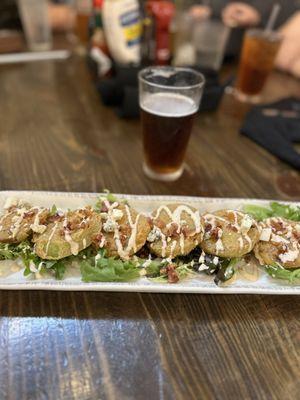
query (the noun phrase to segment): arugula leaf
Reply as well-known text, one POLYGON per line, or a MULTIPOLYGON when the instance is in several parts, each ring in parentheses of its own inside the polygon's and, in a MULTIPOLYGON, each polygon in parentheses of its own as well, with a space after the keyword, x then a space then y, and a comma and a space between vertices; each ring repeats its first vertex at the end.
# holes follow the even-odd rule
POLYGON ((66 262, 62 261, 64 260, 60 260, 53 264, 54 265, 50 268, 52 269, 54 273, 55 279, 60 280, 62 280, 64 277, 66 270, 66 262))
POLYGON ((57 205, 53 204, 50 210, 50 216, 52 216, 56 215, 57 211, 58 211, 56 206, 57 205))
POLYGON ((151 278, 156 277, 160 275, 160 271, 163 265, 164 265, 161 261, 157 260, 152 260, 150 264, 145 267, 146 273, 146 277, 147 277, 151 278))
POLYGON ((276 202, 270 202, 269 207, 264 207, 256 205, 244 205, 243 210, 257 220, 260 221, 267 218, 274 217, 282 217, 291 220, 296 221, 300 221, 300 207, 293 205, 289 205, 276 202))
POLYGON ((105 253, 106 252, 102 251, 98 253, 100 257, 94 257, 91 259, 83 259, 80 263, 80 269, 83 282, 125 282, 130 281, 136 279, 140 277, 140 271, 135 262, 131 261, 124 261, 120 259, 116 259, 112 257, 105 257, 105 253))
POLYGON ((274 265, 271 265, 265 266, 265 269, 268 274, 273 278, 277 279, 281 279, 289 281, 290 283, 294 283, 296 280, 300 280, 300 268, 296 269, 286 269, 278 264, 274 265))
POLYGON ((243 211, 248 214, 258 221, 260 221, 268 218, 272 216, 272 211, 268 208, 256 205, 246 205, 243 207, 243 211))
POLYGON ((240 258, 233 258, 231 259, 223 259, 223 262, 221 263, 214 279, 215 284, 217 285, 221 282, 224 282, 232 278, 236 271, 235 270, 235 265, 242 259, 240 258))
POLYGON ((27 241, 25 241, 19 244, 16 244, 0 243, 0 260, 13 260, 18 258, 31 247, 30 243, 27 241))

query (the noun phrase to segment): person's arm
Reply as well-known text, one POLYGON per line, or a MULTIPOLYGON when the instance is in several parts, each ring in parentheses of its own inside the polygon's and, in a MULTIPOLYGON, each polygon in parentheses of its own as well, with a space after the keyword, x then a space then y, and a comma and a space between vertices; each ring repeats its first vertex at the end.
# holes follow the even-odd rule
POLYGON ((49 16, 51 28, 55 31, 69 31, 74 27, 75 21, 75 14, 74 10, 71 6, 62 4, 49 4, 49 16))
POLYGON ((297 77, 300 77, 300 11, 298 11, 278 30, 283 36, 283 40, 276 59, 275 64, 278 69, 288 72, 292 74, 297 77))

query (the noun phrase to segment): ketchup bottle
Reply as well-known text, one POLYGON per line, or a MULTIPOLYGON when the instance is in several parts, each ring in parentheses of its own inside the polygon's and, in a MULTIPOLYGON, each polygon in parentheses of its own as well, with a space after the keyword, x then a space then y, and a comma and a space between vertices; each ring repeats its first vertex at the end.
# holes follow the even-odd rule
POLYGON ((171 48, 170 25, 175 12, 175 7, 172 1, 164 0, 148 0, 146 3, 146 12, 154 17, 155 21, 155 39, 156 43, 155 58, 155 63, 158 65, 167 65, 170 63, 171 55, 171 48))

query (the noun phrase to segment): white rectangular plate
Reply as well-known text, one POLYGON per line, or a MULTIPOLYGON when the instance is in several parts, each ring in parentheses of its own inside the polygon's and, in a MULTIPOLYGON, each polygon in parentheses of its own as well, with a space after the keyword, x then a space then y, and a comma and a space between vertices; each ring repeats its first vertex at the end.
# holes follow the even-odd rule
MULTIPOLYGON (((86 283, 81 281, 79 274, 68 275, 64 280, 60 281, 52 279, 36 279, 24 278, 22 270, 5 276, 0 276, 0 289, 15 290, 50 290, 83 291, 144 292, 179 293, 252 294, 300 294, 300 285, 289 284, 284 281, 274 280, 261 270, 256 281, 245 279, 245 274, 238 277, 234 282, 220 286, 215 285, 211 276, 200 274, 193 278, 189 278, 177 284, 168 284, 156 283, 146 278, 141 278, 136 281, 128 283, 86 283)), ((150 212, 163 203, 179 202, 187 203, 203 211, 213 211, 224 208, 235 209, 241 209, 244 204, 250 204, 267 205, 271 200, 245 199, 213 198, 175 196, 121 195, 117 194, 116 197, 127 199, 132 206, 140 211, 150 212)), ((44 206, 52 206, 53 204, 62 209, 75 208, 94 204, 99 194, 89 193, 38 192, 32 191, 1 191, 0 196, 0 210, 2 211, 5 201, 9 197, 27 200, 31 205, 44 206)), ((292 203, 299 205, 300 203, 292 203)))

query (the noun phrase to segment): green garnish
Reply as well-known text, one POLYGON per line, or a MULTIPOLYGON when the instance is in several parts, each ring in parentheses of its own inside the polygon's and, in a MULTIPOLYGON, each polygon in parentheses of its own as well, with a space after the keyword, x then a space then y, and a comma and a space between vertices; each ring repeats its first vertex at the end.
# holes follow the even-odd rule
POLYGON ((224 282, 232 278, 236 271, 235 267, 237 263, 242 259, 240 258, 234 258, 230 259, 223 259, 221 263, 214 279, 215 284, 217 285, 221 282, 224 282))
POLYGON ((152 260, 150 264, 145 267, 146 275, 147 277, 152 278, 156 277, 160 275, 160 271, 163 265, 164 265, 161 261, 157 260, 152 260))
POLYGON ((57 211, 57 208, 55 204, 53 204, 50 210, 50 216, 52 216, 56 215, 57 211))
POLYGON ((296 269, 286 269, 278 264, 275 265, 265 266, 266 271, 272 278, 285 280, 291 282, 289 283, 294 283, 296 280, 300 280, 300 268, 296 269))
POLYGON ((105 251, 99 250, 98 256, 90 258, 85 259, 80 262, 80 269, 83 282, 125 282, 130 281, 136 279, 140 277, 140 270, 136 262, 130 261, 124 261, 120 259, 116 259, 112 257, 105 257, 105 251))
POLYGON ((300 221, 300 208, 299 206, 283 204, 276 202, 270 202, 269 207, 264 207, 256 205, 244 205, 243 210, 257 220, 260 221, 267 218, 274 217, 281 217, 290 220, 296 221, 300 221))
POLYGON ((19 244, 16 244, 0 243, 0 260, 14 260, 18 258, 23 254, 27 252, 31 247, 30 243, 27 241, 25 241, 19 244))

